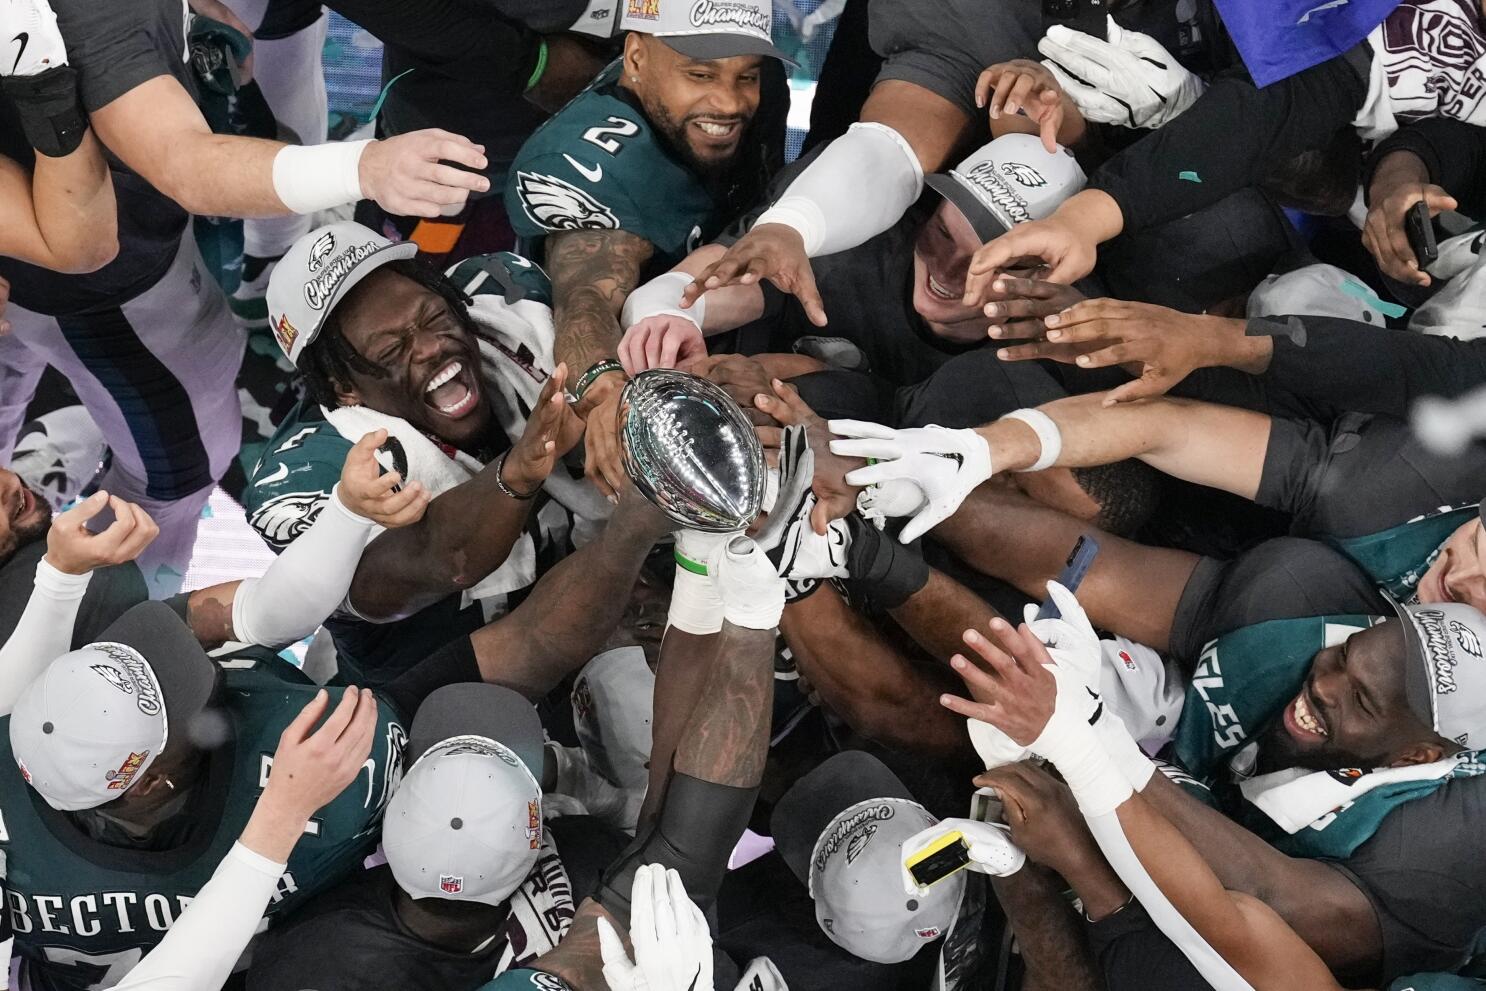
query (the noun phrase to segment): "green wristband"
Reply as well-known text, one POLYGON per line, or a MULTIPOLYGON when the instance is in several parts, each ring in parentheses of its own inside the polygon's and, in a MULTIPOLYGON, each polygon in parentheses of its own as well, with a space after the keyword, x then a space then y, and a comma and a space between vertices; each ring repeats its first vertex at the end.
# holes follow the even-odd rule
POLYGON ((673 552, 676 564, 684 570, 694 574, 704 576, 708 575, 708 569, 704 563, 696 562, 685 556, 678 549, 673 552))
POLYGON ((538 83, 545 72, 548 62, 549 52, 547 40, 543 37, 540 42, 537 60, 533 70, 525 86, 525 92, 530 92, 538 83))

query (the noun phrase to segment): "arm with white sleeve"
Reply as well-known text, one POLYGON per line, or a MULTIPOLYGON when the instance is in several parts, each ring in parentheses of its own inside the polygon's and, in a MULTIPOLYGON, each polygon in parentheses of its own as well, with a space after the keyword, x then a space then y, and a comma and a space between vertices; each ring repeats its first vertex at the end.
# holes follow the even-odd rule
POLYGON ((377 701, 369 689, 347 688, 318 731, 310 732, 330 708, 328 692, 320 691, 281 735, 268 782, 242 834, 212 875, 160 942, 115 988, 124 991, 213 991, 223 986, 256 930, 295 845, 313 815, 354 781, 372 747, 377 719, 377 701))

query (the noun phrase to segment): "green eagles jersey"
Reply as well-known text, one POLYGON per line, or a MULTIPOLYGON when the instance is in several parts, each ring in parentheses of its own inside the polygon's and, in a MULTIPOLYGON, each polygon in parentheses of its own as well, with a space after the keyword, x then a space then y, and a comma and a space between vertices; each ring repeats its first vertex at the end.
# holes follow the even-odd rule
POLYGON ((1325 647, 1341 642, 1378 621, 1367 616, 1328 616, 1322 617, 1270 621, 1243 628, 1215 639, 1204 648, 1188 687, 1182 712, 1173 741, 1179 765, 1200 779, 1213 777, 1220 765, 1262 729, 1296 696, 1310 671, 1314 656, 1325 647))
POLYGON ((1471 505, 1464 507, 1447 507, 1380 532, 1362 537, 1341 538, 1323 537, 1326 541, 1356 562, 1381 589, 1400 602, 1414 597, 1418 582, 1437 557, 1442 546, 1459 527, 1478 517, 1479 506, 1471 505))
POLYGON ((543 239, 548 233, 584 229, 621 229, 648 240, 655 248, 649 267, 667 270, 695 248, 713 239, 730 219, 699 176, 667 147, 651 126, 638 102, 619 86, 622 64, 618 59, 599 74, 592 84, 534 132, 519 152, 511 168, 505 192, 506 211, 528 254, 541 258, 543 239))
MULTIPOLYGON (((114 985, 154 947, 211 876, 242 831, 266 783, 280 735, 318 689, 281 661, 260 662, 260 652, 223 662, 222 708, 233 727, 233 740, 212 753, 191 814, 195 822, 182 845, 158 852, 98 843, 72 823, 68 815, 51 809, 22 779, 9 748, 8 716, 0 720, 0 839, 8 917, 32 987, 44 991, 80 991, 114 985)), ((357 868, 375 846, 382 811, 400 775, 405 732, 387 704, 381 702, 373 751, 355 782, 314 817, 293 852, 265 915, 285 913, 357 868)))

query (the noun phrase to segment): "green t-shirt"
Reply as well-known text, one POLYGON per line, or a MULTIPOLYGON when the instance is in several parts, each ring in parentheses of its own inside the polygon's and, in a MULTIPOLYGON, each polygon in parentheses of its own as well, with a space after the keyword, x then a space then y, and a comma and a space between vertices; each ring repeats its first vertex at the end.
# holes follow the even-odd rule
MULTIPOLYGON (((157 851, 116 846, 93 840, 64 813, 51 809, 23 780, 10 750, 7 716, 0 720, 0 841, 8 917, 32 987, 44 991, 81 991, 113 985, 156 945, 207 881, 240 835, 266 783, 281 733, 319 689, 290 666, 260 650, 218 659, 225 671, 219 703, 233 730, 231 740, 210 755, 205 775, 185 814, 191 821, 180 845, 157 851)), ((387 702, 380 702, 375 743, 362 775, 310 821, 264 914, 271 917, 291 910, 356 869, 376 845, 382 811, 400 775, 406 733, 387 702)))

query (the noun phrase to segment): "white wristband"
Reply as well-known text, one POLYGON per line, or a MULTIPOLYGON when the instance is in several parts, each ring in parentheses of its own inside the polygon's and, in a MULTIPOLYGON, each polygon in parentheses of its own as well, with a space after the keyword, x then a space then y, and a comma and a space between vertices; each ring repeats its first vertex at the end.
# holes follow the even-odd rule
POLYGON ((1055 421, 1043 411, 1033 408, 1022 408, 1003 415, 1002 420, 1017 420, 1024 423, 1034 431, 1041 445, 1041 452, 1037 461, 1032 465, 1022 470, 1027 472, 1040 471, 1055 466, 1062 452, 1062 439, 1061 432, 1055 421))
POLYGON ((287 145, 280 149, 273 162, 272 177, 275 193, 288 209, 295 213, 304 215, 359 201, 363 196, 359 175, 359 161, 370 140, 348 142, 331 142, 309 146, 287 145))
POLYGON ((638 288, 627 297, 621 312, 621 325, 625 330, 646 318, 661 314, 672 314, 691 321, 700 329, 705 328, 705 313, 706 295, 699 296, 689 310, 680 306, 683 291, 693 280, 692 276, 684 272, 668 272, 651 280, 638 288))

